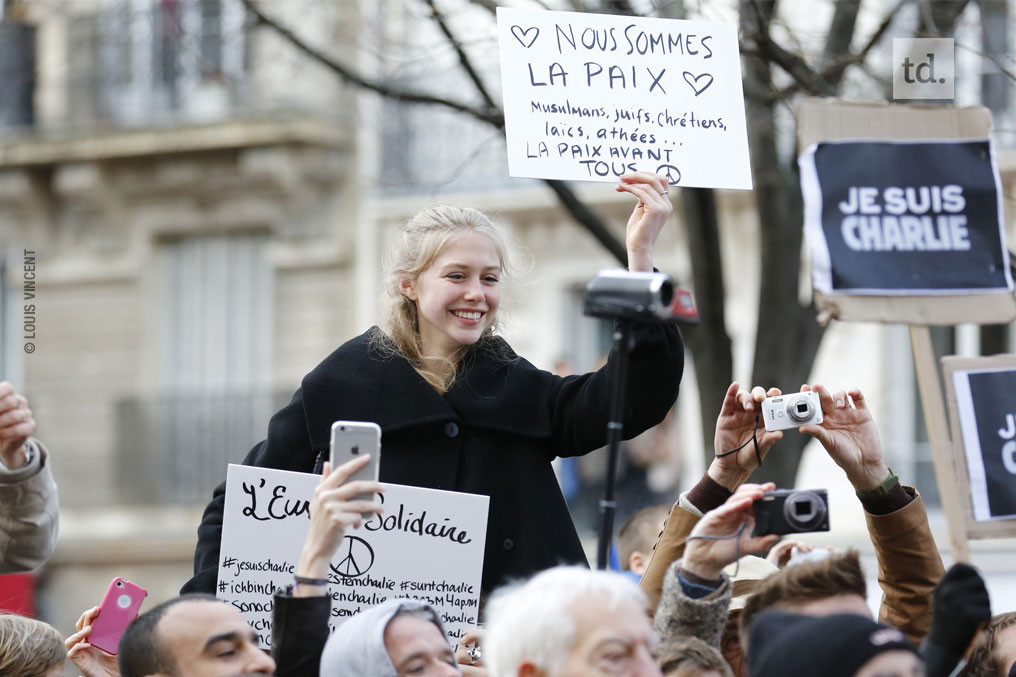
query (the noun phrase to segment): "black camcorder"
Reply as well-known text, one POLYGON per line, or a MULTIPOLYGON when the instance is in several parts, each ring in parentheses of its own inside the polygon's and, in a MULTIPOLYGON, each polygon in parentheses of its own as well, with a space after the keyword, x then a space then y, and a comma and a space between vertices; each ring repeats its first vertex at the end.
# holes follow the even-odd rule
POLYGON ((593 317, 644 322, 661 322, 674 320, 675 286, 667 274, 655 272, 635 272, 619 269, 600 271, 585 287, 584 314, 593 317))
POLYGON ((754 536, 808 532, 829 531, 828 497, 826 490, 794 490, 778 489, 764 493, 762 498, 754 503, 755 527, 753 532, 754 536))

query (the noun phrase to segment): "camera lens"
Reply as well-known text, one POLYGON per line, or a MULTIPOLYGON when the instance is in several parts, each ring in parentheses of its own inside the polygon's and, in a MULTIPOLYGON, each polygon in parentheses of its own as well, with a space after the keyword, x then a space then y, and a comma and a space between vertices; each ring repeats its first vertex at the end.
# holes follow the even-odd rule
POLYGON ((659 294, 661 303, 664 308, 668 308, 672 306, 674 299, 674 284, 669 280, 665 280, 660 286, 659 294))
POLYGON ((812 418, 813 410, 813 406, 810 400, 805 398, 796 398, 789 401, 786 406, 787 413, 792 420, 799 422, 805 422, 812 418))
POLYGON ((797 491, 787 496, 784 506, 784 516, 788 525, 799 531, 811 531, 823 523, 827 512, 826 503, 813 491, 797 491))

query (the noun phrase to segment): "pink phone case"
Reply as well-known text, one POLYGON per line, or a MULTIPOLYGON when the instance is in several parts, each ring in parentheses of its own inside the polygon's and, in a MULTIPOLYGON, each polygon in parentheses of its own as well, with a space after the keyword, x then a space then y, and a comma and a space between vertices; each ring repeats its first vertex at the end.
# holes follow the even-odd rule
POLYGON ((98 614, 92 624, 92 629, 87 641, 91 644, 111 654, 116 655, 120 638, 126 628, 138 615, 139 608, 147 594, 145 589, 121 577, 116 577, 110 584, 102 600, 98 614))

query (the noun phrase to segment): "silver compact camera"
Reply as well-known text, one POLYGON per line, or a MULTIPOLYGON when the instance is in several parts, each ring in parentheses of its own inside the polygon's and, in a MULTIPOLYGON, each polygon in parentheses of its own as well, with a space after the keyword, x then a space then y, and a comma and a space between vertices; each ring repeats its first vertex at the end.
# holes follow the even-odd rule
POLYGON ((755 526, 753 536, 823 531, 829 531, 829 520, 827 491, 823 489, 815 490, 777 490, 765 492, 761 499, 754 503, 755 526))
POLYGON ((810 424, 822 424, 823 418, 818 394, 815 390, 767 398, 761 404, 765 430, 774 431, 795 428, 810 424))
POLYGON ((675 300, 675 287, 669 276, 663 273, 651 272, 632 272, 624 270, 605 270, 598 273, 585 287, 584 314, 588 316, 612 319, 633 320, 643 322, 659 322, 672 320, 675 300))

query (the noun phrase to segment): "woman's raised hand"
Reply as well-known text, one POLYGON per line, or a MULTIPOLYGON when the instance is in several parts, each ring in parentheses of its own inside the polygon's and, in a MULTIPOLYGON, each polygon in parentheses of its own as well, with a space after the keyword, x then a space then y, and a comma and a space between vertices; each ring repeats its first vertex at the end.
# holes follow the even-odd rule
POLYGON ((632 271, 651 272, 653 268, 653 249, 663 225, 673 210, 668 191, 668 179, 664 176, 649 172, 638 172, 622 175, 616 188, 617 192, 629 192, 639 200, 628 221, 626 232, 626 243, 628 255, 628 268, 632 271))

